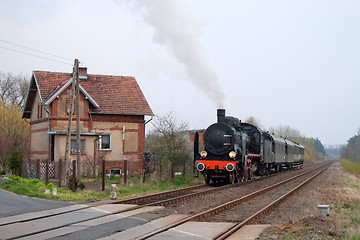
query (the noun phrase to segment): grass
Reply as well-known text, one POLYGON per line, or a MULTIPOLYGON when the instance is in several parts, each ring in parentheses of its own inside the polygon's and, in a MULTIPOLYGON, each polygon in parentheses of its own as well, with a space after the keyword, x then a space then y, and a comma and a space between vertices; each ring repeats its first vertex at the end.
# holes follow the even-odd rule
POLYGON ((360 164, 358 163, 351 162, 350 160, 346 159, 341 159, 341 164, 344 170, 357 175, 360 175, 360 164))
POLYGON ((349 235, 347 234, 345 235, 339 239, 343 240, 360 240, 360 234, 354 235, 349 235))
MULTIPOLYGON (((360 228, 360 201, 356 201, 352 203, 347 203, 342 206, 342 208, 346 210, 345 215, 349 218, 350 222, 350 225, 356 228, 360 228)), ((341 159, 341 164, 344 170, 351 173, 356 175, 360 175, 360 164, 352 162, 346 159, 341 159)), ((353 179, 349 177, 346 177, 346 181, 348 185, 349 186, 359 191, 360 190, 360 186, 356 183, 355 183, 353 179)), ((360 234, 351 235, 347 234, 346 234, 340 238, 343 240, 360 240, 360 234)))
POLYGON ((352 224, 360 227, 360 202, 355 202, 351 204, 346 204, 347 210, 348 208, 347 215, 350 217, 351 223, 352 224))
MULTIPOLYGON (((141 183, 141 179, 139 175, 133 175, 129 177, 127 185, 120 184, 122 179, 112 176, 106 179, 106 191, 102 191, 86 190, 86 186, 84 191, 79 190, 75 193, 70 190, 66 190, 61 188, 57 188, 53 183, 47 185, 43 182, 36 179, 26 179, 13 175, 6 177, 8 178, 0 182, 0 188, 24 196, 56 200, 67 201, 82 201, 86 202, 98 200, 110 199, 109 191, 111 190, 111 183, 115 183, 119 185, 115 190, 119 199, 127 196, 170 190, 196 184, 196 182, 192 177, 176 176, 172 181, 168 181, 141 183), (57 189, 57 193, 55 196, 51 194, 53 188, 57 189), (45 193, 46 189, 50 190, 50 193, 45 193)), ((98 178, 94 179, 84 178, 85 186, 91 182, 102 182, 98 178)))
POLYGON ((50 183, 47 185, 43 182, 36 179, 25 179, 18 176, 13 175, 6 178, 8 179, 3 180, 0 185, 1 188, 14 193, 25 196, 32 197, 48 199, 56 200, 69 201, 86 201, 99 200, 105 198, 108 194, 105 192, 97 192, 89 190, 74 193, 70 190, 65 190, 61 188, 57 188, 53 183, 50 183), (57 194, 55 195, 50 194, 51 192, 53 188, 57 189, 57 194), (47 188, 50 192, 50 193, 44 193, 47 188))

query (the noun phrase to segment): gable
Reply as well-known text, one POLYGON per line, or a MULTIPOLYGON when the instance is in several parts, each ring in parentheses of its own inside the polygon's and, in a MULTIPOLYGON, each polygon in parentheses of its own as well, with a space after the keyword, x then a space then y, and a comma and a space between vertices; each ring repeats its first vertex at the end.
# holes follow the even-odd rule
MULTIPOLYGON (((57 91, 52 94, 45 103, 45 105, 49 105, 50 104, 66 89, 72 84, 73 78, 72 78, 67 82, 57 91)), ((92 105, 96 108, 100 107, 99 106, 86 91, 79 83, 79 86, 80 92, 84 94, 85 95, 85 99, 89 100, 92 105)))
MULTIPOLYGON (((92 114, 107 114, 130 115, 154 115, 141 90, 134 77, 126 76, 121 76, 99 75, 89 74, 84 78, 80 78, 80 90, 84 95, 85 97, 93 106, 92 114)), ((48 105, 62 93, 65 89, 71 85, 72 78, 72 74, 68 73, 63 73, 39 71, 34 71, 31 80, 27 96, 22 118, 29 118, 31 113, 31 107, 33 103, 35 94, 39 94, 41 102, 48 105)))

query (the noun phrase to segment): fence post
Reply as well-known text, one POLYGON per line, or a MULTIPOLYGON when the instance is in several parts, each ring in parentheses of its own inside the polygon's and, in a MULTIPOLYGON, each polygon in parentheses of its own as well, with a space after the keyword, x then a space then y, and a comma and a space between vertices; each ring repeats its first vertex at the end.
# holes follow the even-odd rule
POLYGON ((102 191, 105 191, 105 160, 103 155, 102 158, 102 191))
POLYGON ((145 183, 145 175, 146 171, 145 173, 145 167, 142 171, 142 183, 145 183))
POLYGON ((159 181, 163 180, 162 179, 162 165, 160 160, 159 162, 159 181))
POLYGON ((28 159, 27 174, 28 174, 27 178, 30 179, 31 179, 31 158, 28 159))
POLYGON ((184 160, 183 165, 183 176, 187 175, 186 174, 186 160, 184 160))
POLYGON ((62 177, 62 159, 59 159, 58 168, 58 187, 61 187, 62 177))
POLYGON ((125 186, 127 183, 127 160, 124 160, 124 182, 123 182, 125 186))
POLYGON ((175 179, 174 178, 174 168, 173 164, 174 166, 173 161, 171 158, 170 162, 171 170, 170 172, 171 176, 171 180, 175 179))
POLYGON ((76 190, 76 163, 77 163, 74 159, 72 162, 72 169, 73 167, 72 176, 72 191, 75 192, 76 190))
POLYGON ((142 157, 143 163, 142 178, 142 183, 145 183, 146 166, 146 159, 145 155, 146 157, 145 153, 142 155, 139 156, 142 157))
POLYGON ((36 178, 40 180, 41 176, 40 171, 40 159, 37 159, 36 164, 36 178))
POLYGON ((47 157, 46 161, 45 172, 46 170, 45 177, 45 184, 48 185, 49 179, 49 160, 47 157))

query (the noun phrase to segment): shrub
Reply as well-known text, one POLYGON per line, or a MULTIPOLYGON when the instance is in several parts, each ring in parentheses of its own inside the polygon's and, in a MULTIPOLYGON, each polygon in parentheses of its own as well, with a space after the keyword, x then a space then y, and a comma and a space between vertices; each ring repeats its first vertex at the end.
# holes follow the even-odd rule
MULTIPOLYGON (((72 189, 72 179, 74 178, 70 177, 68 179, 68 187, 71 191, 72 189)), ((75 179, 75 192, 77 190, 78 186, 78 182, 76 178, 75 179)))
POLYGON ((351 162, 350 160, 346 159, 341 159, 341 164, 344 170, 350 172, 354 174, 360 175, 360 164, 358 163, 351 162))
POLYGON ((46 187, 47 189, 52 190, 53 188, 57 188, 56 187, 53 183, 49 183, 46 187))
POLYGON ((79 183, 79 188, 82 190, 86 189, 85 188, 85 184, 82 182, 79 183))

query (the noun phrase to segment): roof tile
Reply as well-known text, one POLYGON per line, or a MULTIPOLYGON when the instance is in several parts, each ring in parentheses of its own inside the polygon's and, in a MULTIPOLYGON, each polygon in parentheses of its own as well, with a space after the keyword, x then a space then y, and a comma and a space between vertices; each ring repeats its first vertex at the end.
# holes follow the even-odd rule
MULTIPOLYGON (((88 74, 86 79, 80 79, 80 84, 99 105, 95 112, 111 114, 136 115, 154 115, 137 82, 135 78, 131 76, 122 76, 100 75, 88 74)), ((34 71, 33 73, 37 82, 43 102, 51 97, 58 90, 73 76, 69 73, 63 73, 40 71, 34 71)))

